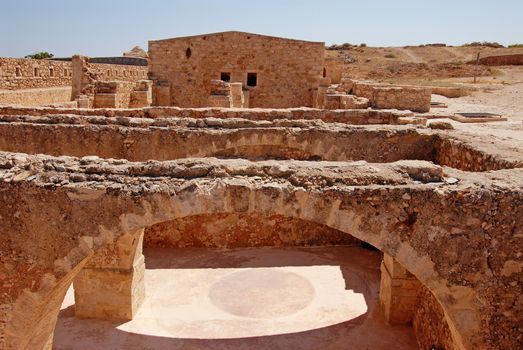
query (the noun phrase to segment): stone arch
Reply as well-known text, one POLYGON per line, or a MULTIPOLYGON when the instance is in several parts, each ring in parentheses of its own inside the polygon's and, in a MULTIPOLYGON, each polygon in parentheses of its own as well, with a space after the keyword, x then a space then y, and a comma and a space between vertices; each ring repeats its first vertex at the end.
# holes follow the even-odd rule
MULTIPOLYGON (((357 197, 357 192, 347 197, 334 190, 306 190, 276 183, 255 185, 240 179, 224 179, 220 181, 190 181, 174 195, 160 192, 137 197, 130 194, 111 195, 101 191, 88 189, 65 194, 72 199, 68 206, 80 206, 87 215, 94 216, 106 211, 112 212, 115 204, 125 205, 117 217, 99 222, 98 231, 78 238, 79 246, 66 252, 53 262, 54 270, 42 273, 42 285, 34 291, 19 295, 12 309, 11 318, 6 326, 7 348, 35 349, 49 347, 56 318, 46 316, 42 309, 47 304, 46 313, 58 313, 59 303, 48 304, 51 297, 65 293, 66 287, 94 252, 128 232, 139 230, 157 223, 187 216, 214 213, 242 213, 279 214, 322 224, 346 233, 372 245, 394 258, 432 292, 443 308, 456 348, 473 348, 473 342, 478 340, 478 329, 474 328, 477 315, 472 303, 473 296, 469 290, 456 286, 447 286, 446 280, 440 276, 429 256, 415 249, 403 232, 388 232, 392 222, 397 218, 395 212, 384 212, 371 218, 357 206, 366 205, 351 197, 357 197), (26 316, 37 311, 38 315, 26 316), (57 310, 48 310, 56 305, 57 310)), ((386 196, 394 197, 390 189, 386 196)))

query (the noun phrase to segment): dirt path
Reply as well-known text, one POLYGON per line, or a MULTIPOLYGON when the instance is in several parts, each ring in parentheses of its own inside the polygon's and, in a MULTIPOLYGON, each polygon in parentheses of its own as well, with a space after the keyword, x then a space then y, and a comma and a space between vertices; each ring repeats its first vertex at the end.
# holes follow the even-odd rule
POLYGON ((412 63, 425 63, 425 61, 407 48, 398 48, 398 50, 405 54, 405 55, 409 57, 412 63))

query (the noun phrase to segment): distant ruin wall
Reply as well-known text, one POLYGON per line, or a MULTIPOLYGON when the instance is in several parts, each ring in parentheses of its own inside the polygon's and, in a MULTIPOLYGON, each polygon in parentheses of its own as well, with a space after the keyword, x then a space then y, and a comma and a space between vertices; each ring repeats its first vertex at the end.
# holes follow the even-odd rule
POLYGON ((75 99, 80 95, 88 95, 90 99, 94 99, 95 87, 97 81, 116 81, 129 82, 134 83, 147 78, 147 66, 118 65, 110 64, 103 64, 91 63, 89 57, 78 55, 72 57, 72 69, 73 73, 72 82, 72 92, 71 99, 75 99))
MULTIPOLYGON (((515 65, 523 65, 523 54, 514 54, 510 55, 505 55, 491 56, 480 58, 479 64, 483 65, 492 66, 515 65)), ((469 64, 476 64, 476 60, 466 62, 469 64)))
POLYGON ((104 81, 117 80, 135 82, 141 80, 147 79, 147 73, 148 69, 147 66, 119 65, 115 64, 95 63, 90 62, 91 70, 96 74, 97 80, 106 80, 104 81))
POLYGON ((71 86, 62 86, 60 87, 56 87, 32 89, 8 90, 0 91, 0 105, 11 105, 34 106, 41 106, 59 104, 63 104, 70 101, 71 91, 71 86))
POLYGON ((432 91, 430 87, 425 87, 401 85, 389 85, 366 81, 353 81, 350 85, 352 88, 351 93, 359 97, 363 97, 369 99, 372 107, 380 109, 388 109, 409 110, 424 113, 430 111, 431 95, 432 91))
POLYGON ((67 62, 48 60, 25 59, 19 58, 0 58, 0 89, 13 90, 22 89, 43 88, 65 86, 71 86, 72 76, 71 62, 67 62))

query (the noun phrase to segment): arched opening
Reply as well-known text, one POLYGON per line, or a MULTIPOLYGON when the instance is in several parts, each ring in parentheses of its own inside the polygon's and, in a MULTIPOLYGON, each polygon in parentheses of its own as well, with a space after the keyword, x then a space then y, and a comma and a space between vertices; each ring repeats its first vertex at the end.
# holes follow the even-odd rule
MULTIPOLYGON (((268 185, 248 187, 244 182, 195 182, 176 191, 176 195, 159 193, 137 197, 121 193, 116 195, 81 187, 78 192, 68 192, 66 196, 72 200, 58 208, 63 214, 60 229, 68 239, 76 237, 77 247, 66 251, 56 248, 63 258, 53 261, 53 265, 58 267, 57 271, 68 271, 66 275, 58 273, 53 276, 46 275, 47 280, 43 287, 39 286, 27 298, 21 297, 15 306, 17 320, 9 323, 9 340, 17 343, 17 337, 25 337, 26 344, 38 348, 51 338, 48 332, 54 328, 53 315, 58 314, 59 297, 68 283, 83 266, 88 267, 93 248, 98 252, 104 250, 103 243, 116 244, 130 232, 171 221, 178 220, 175 227, 182 225, 180 220, 193 220, 209 222, 204 232, 216 230, 227 232, 216 220, 229 221, 231 215, 233 224, 240 219, 247 219, 246 232, 253 232, 249 227, 267 226, 271 220, 288 220, 300 238, 307 232, 308 225, 339 231, 342 238, 351 235, 376 247, 388 254, 409 269, 437 297, 435 304, 444 306, 441 312, 449 323, 455 320, 456 311, 449 307, 450 298, 446 298, 451 292, 435 270, 433 265, 427 264, 427 256, 416 252, 397 224, 389 225, 397 216, 377 204, 378 198, 371 199, 375 202, 368 205, 369 196, 360 197, 357 191, 346 197, 336 192, 306 191, 302 188, 290 189, 276 185, 268 185), (16 336, 13 331, 22 321, 26 323, 23 332, 16 336), (371 215, 361 209, 366 208, 372 211, 371 207, 380 211, 371 215), (99 219, 94 225, 88 219, 96 214, 99 219), (82 212, 83 217, 79 220, 79 215, 69 215, 82 212), (31 335, 30 344, 27 339, 27 334, 31 335), (389 234, 395 228, 400 231, 389 234), (70 236, 66 235, 67 230, 71 231, 70 236), (84 232, 90 232, 86 237, 84 232)), ((224 261, 205 253, 192 261, 205 264, 197 267, 188 264, 181 270, 201 269, 216 269, 215 264, 224 261)), ((306 330, 289 329, 288 334, 298 341, 305 335, 312 335, 315 340, 315 332, 330 327, 325 325, 319 329, 317 324, 306 330)), ((45 235, 55 234, 58 226, 46 227, 47 221, 45 215, 41 215, 34 219, 34 224, 38 223, 45 235)), ((467 331, 460 323, 452 323, 449 328, 454 344, 459 344, 461 332, 467 331)), ((148 332, 146 336, 156 344, 165 345, 180 345, 178 337, 173 344, 172 338, 157 335, 151 337, 148 332)), ((142 342, 144 338, 136 333, 137 328, 125 329, 129 344, 142 342)), ((326 263, 322 259, 329 256, 328 252, 312 260, 315 265, 310 264, 309 259, 309 266, 342 266, 336 262, 326 263)), ((229 290, 239 284, 230 283, 215 290, 214 298, 223 301, 220 292, 229 290)), ((120 332, 126 327, 123 322, 112 323, 111 332, 120 332)), ((176 289, 164 283, 170 280, 162 276, 159 283, 162 291, 176 289)), ((393 264, 390 272, 394 279, 404 273, 393 264)), ((227 258, 232 262, 248 262, 252 260, 236 256, 227 258)), ((210 343, 198 341, 192 344, 190 339, 183 338, 189 345, 204 346, 210 343)), ((53 200, 64 192, 44 192, 53 200)), ((360 315, 335 325, 361 321, 360 315)), ((390 192, 382 197, 383 202, 398 194, 390 192)), ((133 252, 125 243, 121 248, 129 253, 125 256, 131 256, 133 252)), ((283 262, 279 268, 291 265, 283 254, 283 262)), ((220 306, 234 313, 239 310, 230 310, 225 300, 220 306)), ((112 273, 116 273, 110 264, 96 268, 106 268, 112 273)), ((41 204, 42 214, 51 215, 45 211, 45 204, 41 204)), ((234 345, 236 340, 230 343, 221 343, 220 346, 234 345)), ((242 319, 235 325, 242 326, 246 320, 242 319)), ((308 305, 307 292, 302 299, 308 305)), ((239 267, 252 269, 260 266, 247 266, 239 267)), ((100 259, 103 264, 113 260, 100 259)), ((315 240, 308 239, 304 242, 309 244, 315 240)), ((346 283, 342 291, 350 289, 346 283)), ((270 345, 273 338, 265 338, 270 345)), ((459 306, 464 305, 463 300, 459 300, 459 306)), ((216 237, 228 237, 217 233, 216 237)), ((160 258, 159 262, 171 260, 160 258)), ((368 299, 364 298, 370 311, 368 299)), ((333 280, 342 281, 333 275, 333 280)), ((276 261, 271 258, 265 260, 271 262, 276 261)), ((407 275, 404 279, 409 280, 411 276, 407 275)), ((316 276, 326 276, 319 272, 316 276)), ((273 334, 266 336, 271 337, 280 335, 273 334)), ((266 237, 278 237, 273 234, 266 237)), ((167 308, 170 304, 161 304, 167 308)), ((336 332, 340 329, 329 329, 336 332)), ((183 247, 185 251, 191 248, 183 247)), ((353 338, 359 334, 352 334, 353 338)), ((330 332, 329 339, 333 338, 330 332)), ((266 268, 274 266, 261 266, 266 268)))
MULTIPOLYGON (((375 348, 385 343, 389 349, 417 349, 415 334, 411 325, 388 325, 380 304, 380 265, 383 255, 380 251, 361 248, 361 241, 342 231, 314 222, 278 214, 236 213, 208 213, 185 216, 153 225, 145 229, 144 240, 146 294, 141 310, 131 321, 104 321, 74 318, 74 295, 70 290, 62 307, 56 330, 55 345, 58 349, 74 346, 79 349, 88 348, 95 342, 101 347, 109 347, 115 343, 135 344, 137 349, 149 346, 202 346, 209 348, 228 346, 255 346, 262 348, 285 346, 298 347, 304 344, 325 347, 349 342, 357 348, 368 346, 375 348), (358 334, 380 334, 374 341, 358 334)), ((423 322, 419 322, 420 332, 427 330, 423 322)), ((421 312, 417 317, 426 321, 421 312)))
POLYGON ((323 68, 323 76, 322 74, 323 78, 325 78, 327 77, 327 72, 326 68, 323 68))

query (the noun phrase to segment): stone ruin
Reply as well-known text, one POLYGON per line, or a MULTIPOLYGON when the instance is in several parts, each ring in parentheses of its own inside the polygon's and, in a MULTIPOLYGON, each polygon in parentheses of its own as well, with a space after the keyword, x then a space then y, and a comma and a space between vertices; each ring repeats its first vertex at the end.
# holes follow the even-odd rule
MULTIPOLYGON (((425 128, 423 114, 366 108, 406 103, 420 111, 427 100, 427 90, 412 90, 419 98, 410 98, 409 88, 383 87, 342 78, 334 87, 327 77, 314 80, 317 90, 296 98, 322 102, 325 108, 246 109, 260 99, 240 82, 211 79, 200 82, 210 87, 206 94, 188 95, 186 101, 196 98, 212 108, 148 107, 156 101, 172 102, 175 84, 158 78, 125 83, 92 79, 88 68, 75 91, 89 108, 0 107, 0 329, 0 349, 51 349, 56 321, 65 294, 72 283, 75 289, 75 315, 85 318, 131 320, 142 305, 146 290, 143 246, 185 247, 195 245, 210 247, 296 246, 368 244, 382 252, 380 295, 381 311, 389 324, 411 324, 420 349, 521 349, 523 345, 522 319, 523 247, 523 150, 500 145, 494 149, 489 141, 460 131, 425 128), (210 226, 224 216, 258 229, 247 232, 179 230, 204 221, 210 226), (284 221, 290 233, 283 234, 280 227, 267 225, 268 217, 284 221)), ((196 44, 190 52, 177 52, 182 60, 199 55, 196 44)), ((152 63, 157 58, 150 49, 152 63)))

